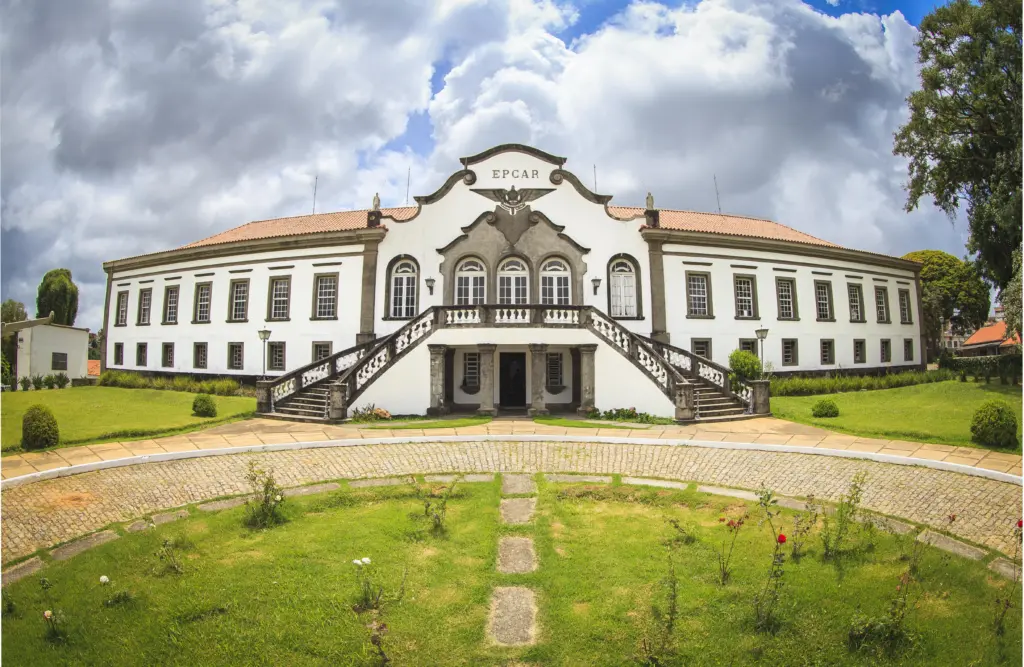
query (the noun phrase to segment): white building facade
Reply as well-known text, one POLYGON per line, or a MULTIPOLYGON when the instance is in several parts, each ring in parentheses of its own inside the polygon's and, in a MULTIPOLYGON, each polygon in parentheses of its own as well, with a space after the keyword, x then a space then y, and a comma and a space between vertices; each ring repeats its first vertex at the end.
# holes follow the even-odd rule
POLYGON ((263 377, 261 411, 310 419, 339 419, 359 405, 376 404, 398 414, 528 409, 532 414, 626 407, 681 419, 722 417, 767 410, 761 385, 729 383, 725 366, 733 349, 751 349, 779 372, 877 372, 921 366, 919 265, 905 260, 843 248, 770 221, 654 208, 611 206, 610 196, 594 194, 563 166, 566 160, 523 145, 502 145, 471 157, 433 194, 416 198, 417 206, 311 215, 250 223, 178 249, 106 263, 105 368, 151 372, 263 377), (265 347, 257 332, 270 330, 265 347), (756 329, 768 334, 758 346, 756 329))
POLYGON ((64 373, 72 380, 86 378, 88 374, 88 351, 89 329, 70 326, 51 324, 44 320, 34 320, 16 332, 18 345, 17 352, 17 370, 19 378, 64 373))

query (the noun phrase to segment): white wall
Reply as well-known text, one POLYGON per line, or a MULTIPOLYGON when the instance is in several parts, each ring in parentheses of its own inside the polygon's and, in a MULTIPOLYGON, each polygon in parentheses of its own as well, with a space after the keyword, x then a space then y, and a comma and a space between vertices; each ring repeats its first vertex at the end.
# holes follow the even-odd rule
POLYGON ((666 244, 664 261, 666 293, 666 323, 673 345, 690 350, 692 338, 712 338, 712 360, 727 367, 729 354, 739 347, 739 338, 755 338, 755 329, 766 326, 769 335, 764 343, 765 360, 772 363, 777 371, 853 370, 883 367, 896 367, 920 364, 922 358, 916 285, 912 271, 853 262, 761 251, 666 244), (686 271, 710 273, 714 319, 687 318, 686 271), (759 320, 743 320, 735 318, 734 274, 756 275, 759 320), (798 321, 778 320, 776 277, 794 279, 796 283, 798 321), (817 322, 814 284, 816 280, 832 282, 834 322, 817 322), (866 322, 854 323, 850 321, 847 284, 862 285, 866 322), (890 324, 876 322, 874 289, 877 284, 888 287, 890 324), (782 366, 782 341, 785 337, 798 339, 798 366, 782 366), (898 289, 906 289, 910 292, 912 324, 900 323, 898 289), (821 339, 834 339, 836 365, 822 365, 820 355, 821 339), (854 364, 853 342, 856 338, 866 341, 866 363, 854 364), (881 363, 880 340, 891 339, 891 363, 881 363), (913 360, 904 360, 904 341, 913 338, 913 360))
MULTIPOLYGON (((106 339, 108 368, 186 373, 258 375, 262 372, 262 348, 257 331, 265 326, 272 331, 270 341, 284 341, 286 345, 286 369, 291 370, 312 362, 313 341, 332 341, 334 353, 354 346, 359 324, 363 244, 343 246, 265 252, 214 259, 172 263, 164 266, 118 272, 113 277, 106 339), (311 320, 315 273, 339 273, 338 320, 311 320), (266 321, 269 283, 272 277, 291 275, 290 321, 266 321), (227 322, 230 281, 248 278, 249 282, 248 322, 227 322), (195 288, 196 283, 212 281, 211 323, 192 325, 195 288), (169 285, 179 285, 178 324, 162 325, 165 287, 169 285), (153 302, 149 326, 136 325, 140 289, 153 288, 153 302), (244 370, 228 370, 228 342, 244 342, 244 370), (193 369, 193 342, 206 342, 208 346, 208 369, 193 369), (118 293, 127 290, 129 294, 127 326, 116 326, 118 293), (162 368, 161 347, 164 342, 175 343, 174 366, 162 368), (136 343, 148 343, 147 367, 136 366, 136 343), (124 343, 124 364, 115 364, 114 343, 124 343)), ((267 371, 270 376, 282 373, 267 371)))
POLYGON ((89 330, 53 325, 39 325, 15 333, 19 337, 18 354, 18 377, 43 376, 63 372, 71 379, 87 377, 88 344, 89 330), (67 354, 67 371, 61 371, 52 369, 52 356, 54 352, 67 354))

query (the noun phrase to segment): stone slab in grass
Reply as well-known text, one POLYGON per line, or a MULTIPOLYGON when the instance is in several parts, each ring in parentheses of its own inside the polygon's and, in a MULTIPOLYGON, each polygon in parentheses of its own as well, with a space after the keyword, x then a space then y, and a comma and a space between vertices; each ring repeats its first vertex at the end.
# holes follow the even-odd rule
POLYGON ((777 497, 777 504, 782 507, 797 510, 806 510, 807 506, 806 502, 804 501, 786 497, 777 497))
POLYGON ((535 571, 537 566, 532 537, 503 537, 499 539, 498 552, 498 571, 505 574, 521 574, 535 571))
POLYGON ((1007 579, 1013 580, 1020 571, 1020 566, 1008 559, 1000 557, 989 563, 988 568, 1007 579))
POLYGON ((687 489, 687 483, 665 480, 645 478, 623 477, 622 484, 632 485, 649 486, 662 488, 679 489, 687 489))
POLYGON ((34 573, 38 571, 43 565, 42 560, 38 557, 33 557, 25 561, 9 568, 2 573, 2 585, 6 586, 34 573))
POLYGON ((57 548, 49 552, 52 558, 59 561, 66 560, 82 552, 118 538, 118 534, 111 530, 104 530, 82 538, 81 538, 57 548))
POLYGON ((199 510, 210 512, 233 508, 243 505, 249 497, 245 496, 214 501, 198 505, 199 510))
POLYGON ((509 499, 502 499, 500 505, 500 513, 502 521, 507 524, 526 524, 532 519, 536 506, 536 498, 513 498, 509 499))
POLYGON ((172 522, 189 516, 189 513, 187 509, 176 510, 176 511, 152 515, 153 524, 160 525, 172 522))
POLYGON ((758 501, 758 496, 754 492, 747 491, 722 487, 699 485, 697 491, 716 495, 732 497, 750 501, 758 501))
POLYGON ((556 474, 546 474, 546 481, 557 483, 573 483, 577 482, 584 483, 611 483, 612 479, 610 476, 584 475, 556 474))
POLYGON ((886 517, 869 515, 861 518, 861 522, 865 522, 869 520, 877 527, 889 533, 904 535, 913 532, 916 528, 911 524, 886 517))
POLYGON ((125 530, 130 533, 142 532, 151 526, 150 522, 144 519, 139 519, 125 526, 125 530))
POLYGON ((501 491, 503 495, 533 494, 537 492, 536 484, 531 476, 527 475, 517 475, 505 474, 502 479, 502 487, 501 491))
POLYGON ((537 608, 533 591, 523 587, 496 587, 493 593, 490 614, 489 635, 496 644, 507 646, 518 646, 534 644, 536 636, 536 618, 537 608))
POLYGON ((351 488, 358 488, 377 487, 394 486, 404 484, 408 482, 408 479, 396 478, 378 478, 374 479, 369 479, 355 480, 348 483, 351 488))
POLYGON ((290 488, 283 490, 283 495, 287 497, 302 496, 317 494, 340 489, 340 485, 336 483, 324 483, 312 485, 290 488))
MULTIPOLYGON (((492 482, 494 478, 493 474, 467 474, 462 476, 462 482, 469 483, 492 482)), ((426 482, 436 482, 449 483, 457 479, 458 475, 450 474, 443 475, 425 475, 424 478, 426 482)))
POLYGON ((987 553, 985 550, 972 546, 931 530, 925 530, 918 536, 918 540, 959 556, 973 560, 981 560, 987 553))

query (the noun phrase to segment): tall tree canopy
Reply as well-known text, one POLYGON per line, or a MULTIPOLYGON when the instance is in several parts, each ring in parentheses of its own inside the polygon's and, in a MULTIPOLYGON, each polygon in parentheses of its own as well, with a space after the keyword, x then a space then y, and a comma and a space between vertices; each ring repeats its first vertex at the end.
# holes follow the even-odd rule
POLYGON ((73 281, 71 271, 67 269, 54 269, 45 274, 39 286, 37 294, 37 318, 46 317, 50 312, 54 313, 54 323, 72 326, 77 316, 78 304, 78 288, 73 281))
POLYGON ((1019 337, 1022 333, 1022 281, 1021 277, 1022 259, 1022 252, 1019 247, 1013 254, 1014 272, 1010 281, 1000 293, 1000 302, 1004 309, 1004 316, 1009 336, 1015 331, 1019 337))
POLYGON ((7 323, 23 321, 29 318, 28 317, 24 304, 13 299, 6 299, 0 306, 0 321, 7 323))
POLYGON ((907 209, 914 210, 922 196, 929 195, 951 218, 965 202, 970 232, 968 251, 975 253, 983 276, 1001 288, 1012 279, 1012 251, 1022 245, 1022 97, 1022 0, 955 0, 946 6, 938 7, 921 21, 918 43, 922 89, 909 95, 910 121, 895 134, 894 154, 910 158, 907 209))
POLYGON ((903 258, 923 263, 921 273, 923 317, 923 331, 929 351, 937 352, 941 331, 940 319, 951 324, 954 333, 964 334, 972 332, 984 324, 988 317, 990 306, 990 292, 976 265, 939 250, 922 250, 906 254, 903 258))
MULTIPOLYGON (((0 306, 0 321, 7 323, 25 321, 28 317, 24 304, 13 299, 6 299, 0 306)), ((10 373, 15 377, 17 372, 17 336, 13 334, 7 334, 0 343, 0 354, 8 365, 10 373)))

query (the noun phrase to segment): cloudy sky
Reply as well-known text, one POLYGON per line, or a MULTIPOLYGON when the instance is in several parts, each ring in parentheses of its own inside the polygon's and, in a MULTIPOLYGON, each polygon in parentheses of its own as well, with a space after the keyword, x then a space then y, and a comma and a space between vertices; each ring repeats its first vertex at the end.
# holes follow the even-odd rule
POLYGON ((68 266, 81 289, 78 326, 100 327, 105 287, 102 261, 172 248, 255 219, 302 214, 311 210, 314 174, 318 174, 317 211, 367 208, 375 191, 386 205, 404 204, 409 169, 412 195, 433 192, 459 165, 457 159, 499 143, 523 142, 569 158, 567 166, 590 185, 596 164, 599 190, 623 205, 639 205, 650 189, 659 207, 714 211, 716 176, 723 212, 770 218, 843 245, 896 255, 928 246, 963 255, 965 230, 929 205, 909 215, 903 211, 905 162, 891 155, 892 134, 905 119, 905 98, 917 85, 915 26, 936 3, 928 0, 706 0, 681 4, 611 0, 2 0, 0 118, 1 296, 23 300, 33 316, 36 285, 46 269, 68 266))

